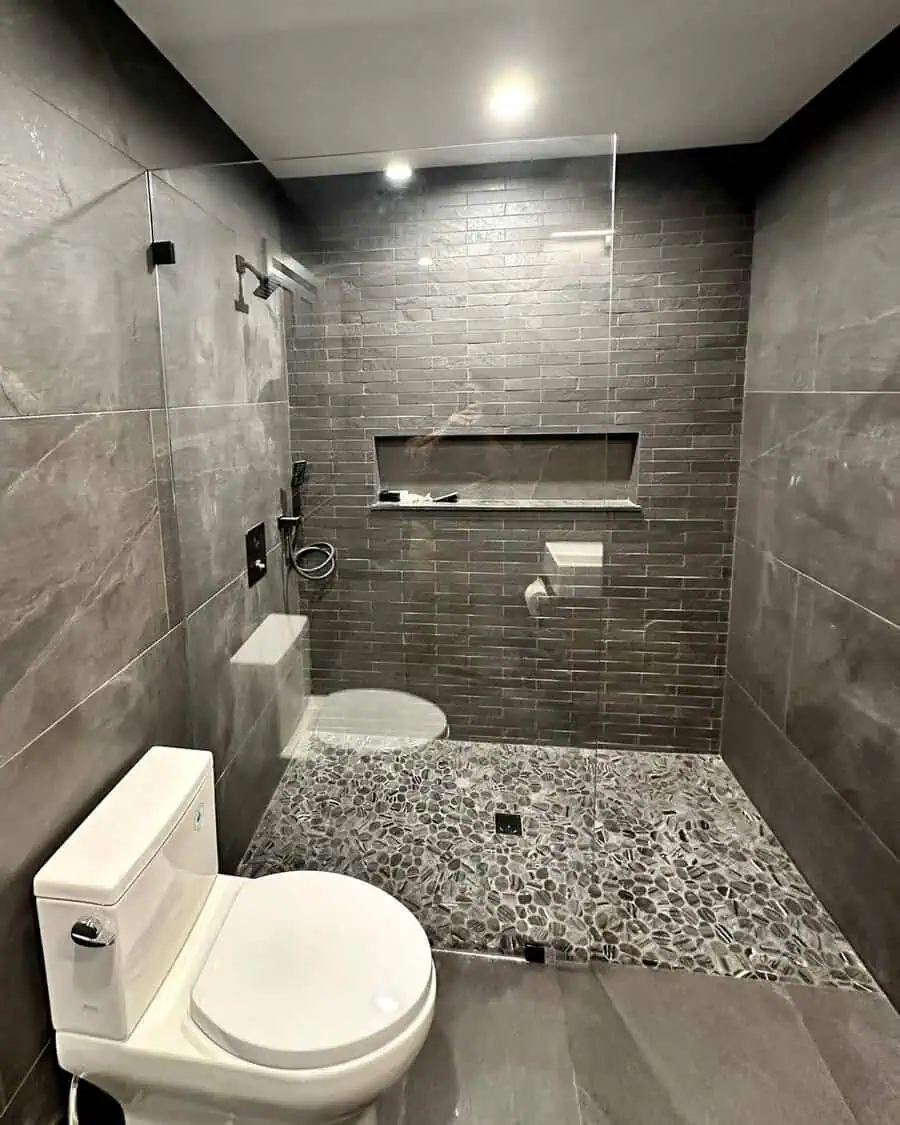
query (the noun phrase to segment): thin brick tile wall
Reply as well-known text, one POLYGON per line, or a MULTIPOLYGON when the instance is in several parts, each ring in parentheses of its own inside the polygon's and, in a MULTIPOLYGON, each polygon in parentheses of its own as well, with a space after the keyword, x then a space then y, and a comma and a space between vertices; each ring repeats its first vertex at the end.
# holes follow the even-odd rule
POLYGON ((596 158, 421 173, 413 187, 400 193, 365 175, 293 182, 290 187, 318 241, 311 261, 322 279, 320 301, 311 313, 298 304, 288 344, 292 450, 311 464, 305 538, 335 542, 341 563, 333 584, 300 589, 300 607, 311 614, 314 690, 375 686, 407 689, 434 700, 445 710, 456 738, 707 751, 718 750, 733 533, 753 211, 709 153, 622 157, 613 198, 611 160, 596 158), (640 433, 636 475, 638 512, 507 511, 407 512, 370 510, 376 488, 374 434, 581 432, 616 428, 640 433), (546 539, 601 540, 605 549, 605 583, 595 598, 549 600, 535 619, 526 612, 522 592, 539 572, 546 539), (612 254, 602 239, 579 242, 549 238, 552 230, 611 227, 616 231, 612 254))

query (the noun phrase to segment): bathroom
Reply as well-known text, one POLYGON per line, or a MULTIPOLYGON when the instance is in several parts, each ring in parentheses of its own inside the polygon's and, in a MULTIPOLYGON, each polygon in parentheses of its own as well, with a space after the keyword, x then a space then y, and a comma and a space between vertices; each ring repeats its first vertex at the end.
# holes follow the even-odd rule
MULTIPOLYGON (((211 752, 219 871, 233 877, 316 870, 364 880, 410 910, 435 951, 438 1008, 420 1056, 378 1105, 379 1122, 893 1122, 900 1112, 900 851, 893 797, 899 791, 895 505, 900 427, 894 406, 900 347, 900 9, 884 0, 856 4, 852 27, 837 0, 726 13, 712 3, 600 11, 580 0, 547 6, 336 2, 319 12, 286 3, 0 0, 3 163, 0 172, 2 530, 0 747, 0 1122, 41 1125, 66 1119, 71 1076, 59 1067, 34 893, 34 876, 151 746, 211 752)), ((80 1121, 122 1120, 117 1106, 82 1082, 80 1121)))

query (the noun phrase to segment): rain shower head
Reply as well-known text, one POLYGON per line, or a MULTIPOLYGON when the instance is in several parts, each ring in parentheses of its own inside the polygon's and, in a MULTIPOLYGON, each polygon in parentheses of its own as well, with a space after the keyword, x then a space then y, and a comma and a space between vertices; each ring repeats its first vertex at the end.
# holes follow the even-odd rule
POLYGON ((280 286, 278 282, 269 275, 264 275, 259 279, 259 283, 253 291, 253 296, 258 297, 264 300, 268 300, 276 291, 280 286))
POLYGON ((243 292, 243 276, 245 272, 250 272, 259 282, 251 295, 266 300, 270 299, 277 289, 281 286, 279 281, 271 276, 259 270, 242 255, 238 254, 235 258, 235 264, 238 277, 239 294, 235 302, 235 307, 239 312, 249 313, 249 307, 244 299, 243 292))

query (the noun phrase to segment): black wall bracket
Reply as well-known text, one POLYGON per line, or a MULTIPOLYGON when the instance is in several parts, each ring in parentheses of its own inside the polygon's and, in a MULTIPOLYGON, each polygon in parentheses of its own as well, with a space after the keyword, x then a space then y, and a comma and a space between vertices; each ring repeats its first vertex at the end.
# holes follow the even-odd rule
POLYGON ((148 266, 151 271, 161 265, 173 265, 176 261, 175 244, 171 241, 153 241, 148 248, 148 266))

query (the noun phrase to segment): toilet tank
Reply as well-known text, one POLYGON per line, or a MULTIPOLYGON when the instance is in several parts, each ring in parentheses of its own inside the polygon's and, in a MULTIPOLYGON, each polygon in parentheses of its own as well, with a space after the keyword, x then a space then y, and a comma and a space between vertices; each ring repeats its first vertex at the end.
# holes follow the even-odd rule
POLYGON ((34 888, 54 1029, 119 1040, 127 1039, 170 969, 205 902, 217 874, 217 858, 212 755, 206 751, 157 746, 149 750, 35 875, 34 888))

